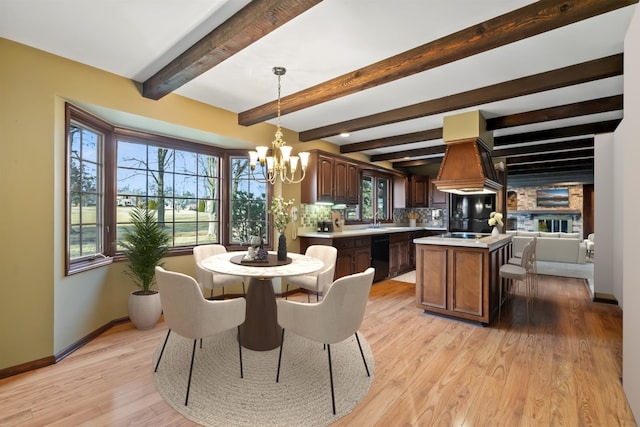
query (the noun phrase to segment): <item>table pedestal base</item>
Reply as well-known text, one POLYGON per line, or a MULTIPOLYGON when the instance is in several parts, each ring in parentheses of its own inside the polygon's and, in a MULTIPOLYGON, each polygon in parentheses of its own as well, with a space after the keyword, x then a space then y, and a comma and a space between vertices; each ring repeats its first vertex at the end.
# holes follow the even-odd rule
POLYGON ((241 342, 242 346, 249 349, 259 351, 264 351, 271 350, 280 346, 282 329, 277 322, 277 313, 275 295, 273 288, 272 280, 263 278, 251 278, 248 290, 246 296, 246 318, 244 323, 240 326, 241 342))

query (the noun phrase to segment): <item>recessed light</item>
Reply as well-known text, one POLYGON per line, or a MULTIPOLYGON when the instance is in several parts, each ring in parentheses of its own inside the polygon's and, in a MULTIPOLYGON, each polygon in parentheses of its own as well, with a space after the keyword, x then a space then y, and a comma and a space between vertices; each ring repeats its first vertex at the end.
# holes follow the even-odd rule
POLYGON ((342 132, 338 135, 341 137, 345 137, 345 138, 350 136, 349 132, 342 132))

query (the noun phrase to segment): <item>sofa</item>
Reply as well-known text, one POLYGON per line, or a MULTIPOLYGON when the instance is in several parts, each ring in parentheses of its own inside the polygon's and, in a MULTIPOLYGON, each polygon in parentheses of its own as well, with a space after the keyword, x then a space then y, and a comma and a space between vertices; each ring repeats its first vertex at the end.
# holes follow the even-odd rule
POLYGON ((570 263, 585 264, 586 260, 587 251, 585 242, 581 241, 580 233, 548 232, 508 231, 506 233, 513 236, 513 254, 522 254, 525 245, 535 237, 537 237, 537 245, 536 250, 537 260, 570 263))

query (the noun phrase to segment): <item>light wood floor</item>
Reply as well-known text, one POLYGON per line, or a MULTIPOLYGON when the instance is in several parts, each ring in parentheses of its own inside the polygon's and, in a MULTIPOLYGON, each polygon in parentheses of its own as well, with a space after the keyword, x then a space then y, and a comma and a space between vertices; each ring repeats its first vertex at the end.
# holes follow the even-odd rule
MULTIPOLYGON (((414 306, 414 285, 393 281, 374 284, 361 332, 371 345, 375 358, 375 377, 368 396, 354 411, 335 424, 341 426, 409 426, 636 426, 620 384, 622 348, 621 341, 621 312, 617 306, 590 302, 582 280, 543 276, 529 335, 526 326, 523 300, 515 295, 503 312, 502 322, 485 327, 426 314, 414 306)), ((166 326, 161 322, 151 331, 139 331, 126 324, 115 327, 54 366, 0 380, 0 426, 82 425, 99 426, 143 425, 168 426, 195 425, 169 407, 155 390, 150 359, 166 333, 166 326)), ((296 299, 306 300, 306 296, 296 295, 296 299)))

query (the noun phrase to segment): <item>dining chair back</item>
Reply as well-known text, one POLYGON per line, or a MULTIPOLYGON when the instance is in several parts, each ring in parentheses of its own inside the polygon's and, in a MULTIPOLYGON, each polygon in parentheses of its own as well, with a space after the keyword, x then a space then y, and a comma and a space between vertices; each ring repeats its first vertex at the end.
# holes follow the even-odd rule
POLYGON ((285 329, 306 338, 326 345, 329 363, 329 368, 333 413, 336 414, 331 355, 331 345, 343 341, 354 334, 358 344, 367 375, 370 375, 357 332, 363 320, 375 271, 375 268, 369 268, 363 272, 354 274, 340 278, 333 282, 320 302, 312 303, 303 303, 279 299, 277 303, 278 322, 282 328, 282 336, 276 381, 279 381, 281 361, 284 345, 285 329))
MULTIPOLYGON (((287 278, 286 292, 285 299, 287 299, 290 285, 297 286, 316 293, 316 300, 319 301, 319 294, 324 295, 333 282, 337 257, 337 250, 335 247, 326 245, 311 245, 305 250, 305 255, 319 259, 323 261, 324 267, 319 271, 306 275, 294 276, 287 278)), ((310 300, 308 293, 308 303, 310 300)))
POLYGON ((202 266, 202 261, 211 256, 226 253, 227 251, 224 245, 217 244, 209 244, 205 245, 198 245, 193 248, 193 253, 195 264, 197 280, 203 293, 206 289, 210 290, 210 297, 212 297, 214 289, 221 289, 223 298, 224 298, 224 288, 231 285, 242 284, 243 294, 246 294, 244 281, 242 277, 226 274, 216 273, 207 269, 202 266))
POLYGON ((197 340, 202 339, 233 328, 238 328, 238 340, 240 363, 240 376, 243 377, 242 358, 239 327, 245 321, 246 307, 246 302, 244 298, 237 298, 226 300, 211 301, 204 298, 197 282, 190 276, 180 273, 168 271, 160 267, 156 267, 156 278, 165 322, 169 328, 154 370, 156 372, 162 358, 167 342, 172 331, 186 338, 194 340, 185 401, 185 407, 188 403, 189 393, 197 340))

